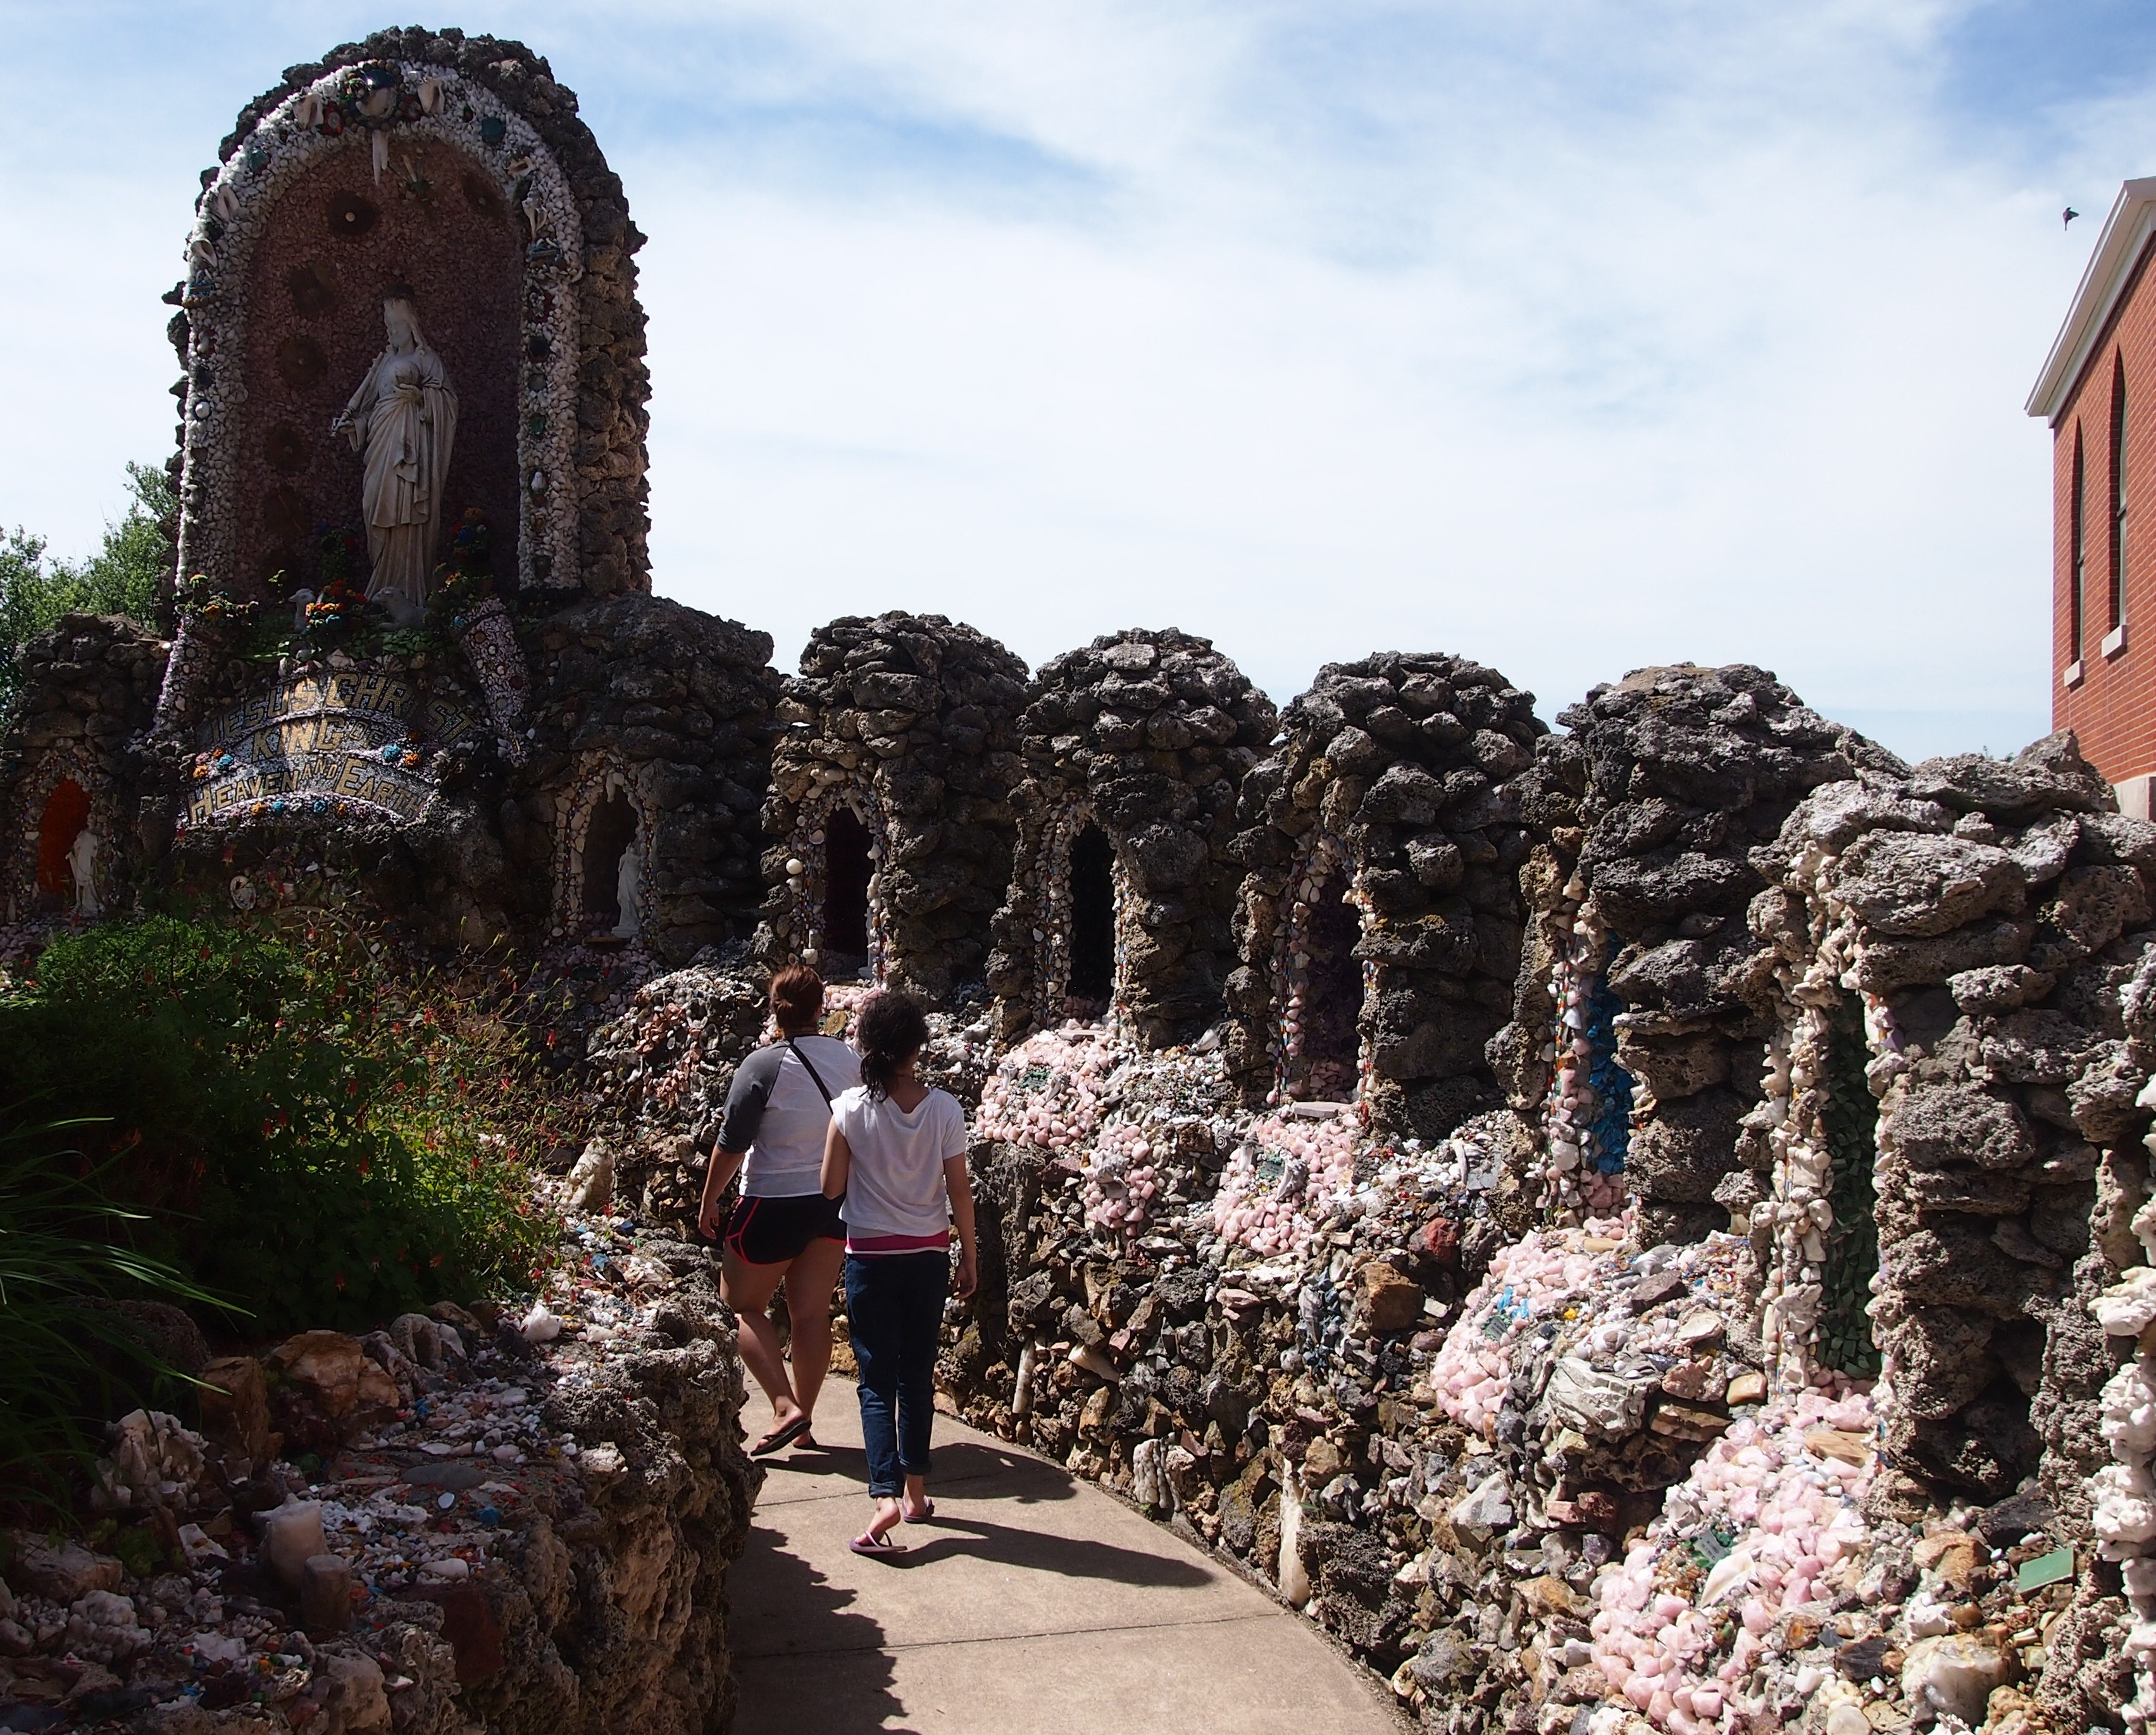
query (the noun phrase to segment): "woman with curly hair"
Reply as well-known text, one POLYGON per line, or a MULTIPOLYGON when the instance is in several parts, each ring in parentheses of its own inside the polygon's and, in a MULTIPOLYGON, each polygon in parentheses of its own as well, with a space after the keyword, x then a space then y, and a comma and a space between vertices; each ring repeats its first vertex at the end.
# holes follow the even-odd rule
POLYGON ((935 1512, 926 1490, 933 1406, 933 1374, 945 1299, 953 1285, 948 1243, 955 1223, 960 1243, 954 1292, 968 1297, 978 1280, 974 1214, 966 1165, 968 1136, 963 1109, 952 1097, 918 1080, 917 1063, 929 1032, 921 1008, 902 993, 886 990, 871 996, 860 1011, 855 1033, 862 1083, 836 1099, 821 1171, 824 1197, 841 1200, 846 1233, 845 1292, 875 1516, 850 1547, 871 1557, 901 1552, 888 1535, 901 1521, 926 1522, 935 1512))

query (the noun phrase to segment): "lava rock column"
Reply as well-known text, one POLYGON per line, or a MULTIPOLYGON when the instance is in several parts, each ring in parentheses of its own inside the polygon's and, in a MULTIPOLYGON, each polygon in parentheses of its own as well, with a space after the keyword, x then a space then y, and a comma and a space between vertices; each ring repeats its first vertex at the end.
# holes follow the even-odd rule
POLYGON ((1278 723, 1275 707, 1209 641, 1173 630, 1124 631, 1051 660, 1035 676, 1019 728, 1026 775, 1015 794, 1019 839, 1009 899, 997 918, 988 981, 997 996, 998 1026, 1007 1040, 1059 1019, 1071 970, 1071 845, 1084 823, 1097 824, 1114 849, 1117 932, 1112 996, 1116 1011, 1144 1046, 1187 1039, 1220 1012, 1224 981, 1235 962, 1232 919, 1239 873, 1228 858, 1240 780, 1270 744, 1278 723))
POLYGON ((1024 771, 1015 748, 1027 676, 1024 664, 998 641, 947 617, 892 612, 871 619, 849 616, 816 631, 801 659, 800 676, 786 682, 778 713, 786 729, 774 747, 771 793, 764 811, 766 904, 757 947, 767 963, 824 953, 826 827, 843 805, 868 828, 875 866, 868 893, 870 968, 879 980, 944 1007, 963 985, 983 981, 988 962, 991 924, 1009 885, 1015 828, 1010 797, 1024 771))
POLYGON ((1243 965, 1229 981, 1230 1065, 1249 1095, 1306 1091, 1306 1019, 1314 1012, 1312 929, 1330 915, 1331 887, 1345 882, 1360 924, 1352 957, 1366 969, 1357 1024, 1362 1087, 1374 1121, 1389 1130, 1435 1139, 1499 1099, 1484 1048, 1509 1015, 1522 934, 1518 872, 1531 847, 1514 782, 1529 766, 1544 726, 1532 715, 1532 696, 1512 687, 1498 672, 1450 655, 1386 653, 1327 668, 1283 715, 1284 741, 1245 778, 1235 853, 1246 872, 1238 908, 1243 965))

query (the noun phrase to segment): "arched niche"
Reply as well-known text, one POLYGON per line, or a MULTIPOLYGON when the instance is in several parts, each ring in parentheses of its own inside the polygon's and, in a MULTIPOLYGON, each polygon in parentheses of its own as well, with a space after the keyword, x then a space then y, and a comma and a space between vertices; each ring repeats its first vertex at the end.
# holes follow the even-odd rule
POLYGON ((886 848, 882 811, 872 790, 864 784, 828 785, 800 808, 788 846, 788 883, 791 931, 799 938, 800 956, 834 981, 862 976, 881 981, 888 953, 888 919, 880 901, 881 871, 886 848))
POLYGON ((635 778, 608 757, 587 762, 560 816, 557 841, 554 931, 557 936, 575 939, 621 934, 623 914, 619 901, 624 852, 636 852, 634 921, 629 924, 629 934, 649 933, 652 924, 651 888, 654 833, 650 806, 635 778))
POLYGON ((824 887, 816 941, 819 956, 844 974, 867 964, 872 928, 870 888, 874 874, 872 842, 866 826, 852 808, 840 803, 824 821, 824 887))
MULTIPOLYGON (((91 803, 89 794, 76 779, 68 775, 54 785, 43 804, 37 831, 36 893, 39 907, 50 910, 74 909, 81 900, 76 875, 76 845, 90 825, 91 803)), ((90 902, 95 902, 94 884, 90 902)))
POLYGON ((480 158, 453 143, 432 139, 394 147, 392 172, 376 181, 365 147, 324 153, 295 172, 266 211, 244 292, 252 312, 239 353, 227 359, 245 389, 229 420, 232 478, 241 507, 234 521, 233 570, 239 583, 264 584, 278 571, 313 587, 321 579, 315 526, 360 526, 362 461, 331 424, 383 346, 382 298, 393 286, 409 288, 425 342, 439 355, 457 398, 458 416, 440 517, 445 538, 472 508, 490 525, 500 570, 518 571, 517 403, 522 243, 516 220, 480 158))
POLYGON ((1049 819, 1031 857, 1035 929, 1033 976, 1033 1018, 1037 1024, 1053 1025, 1068 1017, 1101 1022, 1115 1015, 1122 998, 1120 925, 1127 910, 1116 845, 1086 804, 1078 801, 1049 819))
POLYGON ((329 426, 383 344, 381 300, 392 283, 413 289, 421 326, 457 389, 460 412, 442 512, 444 538, 469 507, 485 513, 494 538, 494 573, 506 585, 574 579, 578 563, 575 469, 578 337, 573 287, 583 267, 578 207, 559 165, 529 123, 485 88, 440 65, 382 62, 336 69, 280 102, 225 162, 198 203, 184 294, 189 330, 179 569, 256 596, 275 571, 315 579, 319 530, 360 523, 359 461, 329 426), (379 118, 362 112, 371 100, 390 105, 379 118))
POLYGON ((1626 1202, 1625 1170, 1638 1085, 1619 1057, 1619 1022, 1627 1007, 1605 980, 1609 938, 1591 904, 1564 897, 1557 911, 1566 940, 1554 958, 1548 986, 1555 1020, 1548 1032, 1552 1062, 1542 1128, 1546 1161, 1542 1177, 1543 1204, 1553 1222, 1573 1224, 1584 1217, 1610 1218, 1622 1212, 1626 1202))
POLYGON ((1118 898, 1115 847, 1100 826, 1089 820, 1078 829, 1069 845, 1069 967, 1064 987, 1066 1004, 1076 1001, 1103 1015, 1114 999, 1117 986, 1116 928, 1118 898))
POLYGON ((1353 953, 1363 934, 1363 913, 1353 857, 1340 840, 1321 831, 1304 854, 1287 892, 1275 962, 1276 1093, 1281 1099, 1348 1101, 1359 1091, 1364 1055, 1362 1028, 1368 973, 1353 953))
POLYGON ((1816 1046, 1820 1059, 1819 1129, 1830 1160, 1831 1223, 1821 1237, 1821 1300, 1815 1341, 1818 1362, 1853 1378, 1876 1378, 1882 1365, 1868 1311, 1880 1260, 1875 1173, 1880 1112, 1866 1073, 1875 1053, 1862 1000, 1845 990, 1825 1009, 1816 1046))

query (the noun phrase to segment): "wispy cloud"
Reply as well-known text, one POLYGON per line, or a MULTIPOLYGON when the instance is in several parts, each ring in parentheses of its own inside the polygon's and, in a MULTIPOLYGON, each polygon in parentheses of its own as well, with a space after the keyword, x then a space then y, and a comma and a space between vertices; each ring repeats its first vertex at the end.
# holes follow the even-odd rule
MULTIPOLYGON (((786 661, 821 620, 895 605, 962 615, 1034 660, 1134 621, 1207 631, 1283 698, 1327 661, 1392 646, 1450 647, 1494 662, 1556 708, 1595 682, 1653 660, 1755 661, 1906 750, 2015 743, 2047 726, 2048 435, 2018 413, 2095 227, 2059 232, 2066 199, 2095 215, 2139 159, 2156 33, 2125 5, 1762 4, 886 5, 642 4, 517 9, 513 26, 576 88, 651 240, 641 262, 652 323, 654 573, 659 589, 772 630, 786 661)), ((238 106, 283 64, 365 28, 347 7, 277 12, 236 33, 226 9, 114 8, 88 33, 21 6, 29 49, 1 75, 0 174, 46 245, 0 294, 14 327, 50 332, 17 380, 52 409, 40 435, 0 434, 1 518, 33 517, 77 545, 117 499, 119 464, 169 436, 154 296, 170 281, 192 178, 238 106), (80 156, 55 142, 64 116, 119 111, 128 121, 80 156)), ((466 27, 508 28, 507 8, 477 7, 466 27)))

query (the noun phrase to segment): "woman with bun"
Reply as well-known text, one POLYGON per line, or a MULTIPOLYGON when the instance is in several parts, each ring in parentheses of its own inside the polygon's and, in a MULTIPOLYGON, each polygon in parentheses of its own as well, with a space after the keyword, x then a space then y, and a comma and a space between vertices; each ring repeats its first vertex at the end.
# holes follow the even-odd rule
POLYGON ((844 1228, 835 1205, 820 1191, 823 1157, 834 1098, 860 1081, 860 1063, 845 1043, 817 1034, 824 985, 814 970, 797 963, 781 969, 770 982, 768 1001, 780 1040, 749 1055, 736 1071, 706 1176, 699 1224, 706 1238, 717 1232, 720 1197, 737 1170, 742 1173, 742 1195, 726 1225, 720 1293, 741 1321, 740 1346, 744 1363, 773 1404, 773 1426, 751 1450, 763 1457, 793 1444, 812 1444, 813 1412, 831 1358, 830 1298, 844 1255, 844 1228), (767 1309, 780 1283, 785 1284, 793 1351, 791 1377, 767 1309))
POLYGON ((871 1557, 901 1552, 888 1535, 901 1521, 920 1522, 934 1516, 926 1490, 933 1407, 933 1373, 946 1297, 953 1286, 948 1243, 955 1223, 960 1244, 954 1291, 970 1296, 978 1279, 974 1216, 966 1164, 968 1136, 963 1109, 950 1094, 919 1082, 917 1063, 929 1032, 921 1008, 904 994, 884 990, 867 1000, 855 1025, 862 1082, 836 1099, 823 1161, 822 1190, 827 1199, 841 1200, 846 1235, 845 1295, 875 1515, 850 1548, 871 1557))

